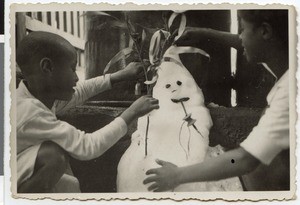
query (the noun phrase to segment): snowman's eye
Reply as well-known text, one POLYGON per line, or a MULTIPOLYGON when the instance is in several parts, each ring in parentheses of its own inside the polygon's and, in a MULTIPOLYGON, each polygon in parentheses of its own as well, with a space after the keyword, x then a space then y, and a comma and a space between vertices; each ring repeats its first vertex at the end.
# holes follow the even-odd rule
POLYGON ((182 85, 182 82, 181 81, 177 81, 177 85, 180 85, 178 86, 182 85))
POLYGON ((165 84, 167 85, 164 87, 168 88, 172 85, 168 84, 165 84))

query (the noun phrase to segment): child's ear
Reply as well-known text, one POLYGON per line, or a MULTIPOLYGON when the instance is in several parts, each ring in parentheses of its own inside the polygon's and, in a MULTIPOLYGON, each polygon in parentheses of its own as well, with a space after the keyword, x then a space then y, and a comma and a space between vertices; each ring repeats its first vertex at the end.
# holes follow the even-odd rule
POLYGON ((264 22, 264 24, 263 22, 261 26, 262 30, 262 35, 263 39, 268 40, 272 38, 273 36, 273 30, 272 26, 268 23, 264 22))
POLYGON ((51 73, 53 70, 53 63, 51 59, 46 57, 44 59, 43 57, 40 61, 40 68, 43 73, 51 73))

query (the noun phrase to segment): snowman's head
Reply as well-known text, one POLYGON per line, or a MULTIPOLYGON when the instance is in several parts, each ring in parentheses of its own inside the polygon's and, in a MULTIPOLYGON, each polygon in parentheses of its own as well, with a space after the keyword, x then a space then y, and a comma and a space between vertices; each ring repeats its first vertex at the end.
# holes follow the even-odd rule
POLYGON ((187 107, 200 106, 204 106, 204 99, 203 94, 201 90, 196 83, 192 76, 184 66, 173 62, 163 62, 158 70, 158 79, 156 84, 153 90, 153 97, 159 99, 160 109, 178 109, 178 107, 181 107, 180 101, 184 101, 184 105, 187 107))

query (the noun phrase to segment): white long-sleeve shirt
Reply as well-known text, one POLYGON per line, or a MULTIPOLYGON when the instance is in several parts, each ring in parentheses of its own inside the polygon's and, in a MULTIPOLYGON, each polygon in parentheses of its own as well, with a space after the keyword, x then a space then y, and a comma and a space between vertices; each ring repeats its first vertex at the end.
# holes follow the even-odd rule
POLYGON ((89 98, 99 93, 111 88, 110 75, 105 75, 88 80, 78 84, 72 99, 68 102, 64 101, 56 101, 52 109, 48 109, 45 105, 33 96, 28 90, 24 83, 21 82, 17 91, 17 153, 18 155, 31 146, 40 144, 45 141, 52 141, 58 144, 64 149, 73 157, 80 160, 89 160, 97 157, 102 154, 127 133, 127 126, 125 122, 122 118, 117 118, 106 126, 92 133, 86 133, 63 121, 57 120, 56 113, 62 112, 70 108, 81 104, 89 98))
POLYGON ((264 114, 259 121, 258 125, 254 128, 247 138, 239 145, 242 147, 248 152, 259 160, 265 164, 270 164, 271 162, 281 151, 289 148, 289 86, 289 82, 288 69, 285 74, 278 80, 269 93, 267 97, 268 106, 266 109, 264 114))

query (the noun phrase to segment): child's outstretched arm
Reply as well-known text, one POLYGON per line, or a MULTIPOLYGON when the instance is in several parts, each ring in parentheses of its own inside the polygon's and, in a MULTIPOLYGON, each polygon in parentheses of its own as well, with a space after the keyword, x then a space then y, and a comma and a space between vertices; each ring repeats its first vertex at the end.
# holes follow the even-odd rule
POLYGON ((205 161, 201 163, 189 166, 183 167, 178 167, 170 162, 166 162, 161 160, 157 160, 157 163, 163 167, 148 170, 146 174, 150 176, 144 180, 144 184, 153 183, 148 187, 149 191, 163 191, 170 190, 181 184, 192 182, 213 181, 227 178, 237 176, 243 175, 254 170, 259 164, 259 160, 240 147, 234 150, 229 151, 219 156, 205 161))
POLYGON ((70 101, 56 101, 54 105, 56 109, 57 114, 65 111, 71 108, 82 104, 88 99, 100 93, 110 89, 117 83, 123 81, 127 81, 140 79, 144 77, 143 71, 143 67, 142 63, 137 62, 133 62, 129 64, 128 63, 127 67, 122 70, 118 71, 114 73, 101 76, 86 80, 82 82, 79 82, 75 88, 75 93, 70 101))
POLYGON ((55 116, 50 112, 45 112, 20 125, 20 129, 27 129, 26 134, 17 137, 20 144, 26 144, 30 140, 34 140, 35 143, 41 143, 45 141, 53 141, 61 147, 73 157, 80 160, 90 160, 100 156, 128 132, 128 125, 137 118, 159 107, 157 100, 149 96, 142 96, 137 100, 117 118, 104 127, 92 133, 86 133, 63 121, 57 120, 55 116), (43 127, 38 132, 36 131, 36 127, 43 127))
POLYGON ((101 155, 118 141, 122 137, 126 134, 128 125, 139 117, 140 117, 150 112, 155 109, 159 109, 158 100, 148 96, 143 96, 138 99, 117 118, 112 122, 106 126, 94 132, 89 134, 85 134, 85 136, 79 136, 78 135, 79 139, 75 139, 73 136, 73 140, 82 140, 82 142, 78 143, 72 143, 77 146, 67 148, 67 151, 71 152, 71 155, 76 158, 82 160, 89 160, 100 156, 101 155))
POLYGON ((191 27, 187 27, 181 36, 175 43, 176 44, 180 46, 192 46, 202 41, 209 41, 222 44, 226 46, 232 47, 236 49, 243 49, 241 40, 238 34, 233 34, 228 32, 220 31, 208 28, 191 27))

